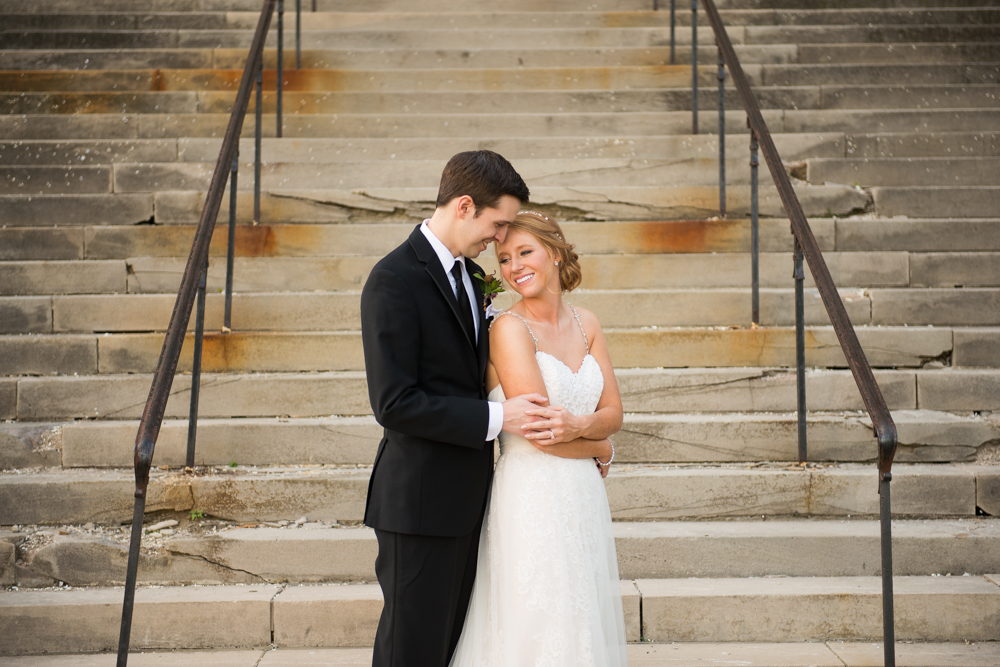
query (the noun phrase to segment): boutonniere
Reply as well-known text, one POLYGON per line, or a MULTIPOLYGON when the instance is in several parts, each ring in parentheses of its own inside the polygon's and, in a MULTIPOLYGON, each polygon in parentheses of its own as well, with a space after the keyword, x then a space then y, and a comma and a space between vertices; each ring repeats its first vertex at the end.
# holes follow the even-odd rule
POLYGON ((472 276, 478 281, 483 294, 483 304, 486 319, 490 319, 503 311, 494 307, 492 302, 496 295, 505 291, 501 281, 492 273, 485 276, 481 273, 477 273, 472 276))

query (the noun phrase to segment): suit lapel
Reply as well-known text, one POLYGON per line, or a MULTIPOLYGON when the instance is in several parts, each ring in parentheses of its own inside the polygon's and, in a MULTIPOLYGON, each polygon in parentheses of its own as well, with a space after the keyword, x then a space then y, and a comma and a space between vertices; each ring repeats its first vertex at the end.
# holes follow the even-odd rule
MULTIPOLYGON (((457 301, 450 282, 443 269, 437 255, 421 231, 419 225, 409 236, 409 241, 420 261, 425 264, 425 269, 431 277, 447 303, 454 317, 455 324, 462 333, 462 338, 472 347, 472 342, 466 333, 459 315, 457 301)), ((479 331, 482 333, 482 326, 479 331)))

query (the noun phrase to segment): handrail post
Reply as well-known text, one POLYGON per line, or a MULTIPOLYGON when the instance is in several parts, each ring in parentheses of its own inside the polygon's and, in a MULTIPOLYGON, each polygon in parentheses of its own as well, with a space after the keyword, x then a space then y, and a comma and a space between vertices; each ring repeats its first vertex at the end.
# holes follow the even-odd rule
POLYGON ((725 139, 725 92, 724 88, 725 76, 725 62, 721 48, 717 44, 718 52, 718 94, 719 138, 719 187, 720 217, 726 217, 726 190, 725 139))
POLYGON ((751 129, 750 154, 751 180, 751 231, 752 307, 752 327, 760 326, 759 288, 759 175, 758 144, 756 135, 751 129))
POLYGON ((296 42, 296 70, 301 69, 301 0, 296 0, 296 22, 295 26, 296 42))
POLYGON ((795 309, 796 329, 797 404, 798 420, 798 454, 800 463, 805 463, 807 459, 806 418, 805 352, 804 327, 804 284, 803 253, 797 237, 795 237, 794 248, 795 309))
POLYGON ((670 5, 670 64, 672 65, 676 64, 676 0, 671 0, 670 5))
POLYGON ((890 471, 883 475, 879 485, 880 503, 881 550, 882 572, 882 590, 884 646, 884 667, 895 667, 894 630, 894 614, 892 568, 891 531, 891 509, 890 484, 892 476, 890 471))
POLYGON ((283 26, 284 0, 277 0, 277 56, 276 89, 276 137, 282 138, 282 113, 283 91, 283 26))
POLYGON ((238 150, 231 167, 230 200, 229 221, 227 247, 227 263, 224 318, 223 333, 231 333, 232 294, 233 289, 234 255, 236 222, 238 166, 239 162, 239 155, 238 150))
POLYGON ((263 62, 258 70, 256 79, 255 140, 255 154, 254 201, 253 224, 259 224, 261 217, 260 213, 261 199, 261 153, 262 131, 262 80, 263 62))
POLYGON ((698 123, 698 55, 697 51, 698 47, 697 32, 697 0, 691 0, 692 18, 692 111, 693 115, 692 118, 693 134, 699 134, 698 123))
POLYGON ((195 464, 195 453, 200 387, 201 366, 204 330, 205 308, 208 264, 207 258, 198 284, 197 297, 196 327, 194 336, 194 345, 188 430, 186 464, 186 468, 193 468, 195 464))

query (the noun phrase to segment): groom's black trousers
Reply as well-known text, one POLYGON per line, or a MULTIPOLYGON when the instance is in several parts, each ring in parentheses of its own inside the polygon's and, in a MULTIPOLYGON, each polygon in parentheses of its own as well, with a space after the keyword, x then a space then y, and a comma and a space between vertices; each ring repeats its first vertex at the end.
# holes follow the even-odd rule
POLYGON ((481 517, 475 528, 469 535, 457 537, 434 537, 375 530, 379 548, 376 564, 376 574, 384 596, 384 605, 374 644, 373 667, 446 667, 455 649, 462 630, 474 583, 482 521, 481 517))

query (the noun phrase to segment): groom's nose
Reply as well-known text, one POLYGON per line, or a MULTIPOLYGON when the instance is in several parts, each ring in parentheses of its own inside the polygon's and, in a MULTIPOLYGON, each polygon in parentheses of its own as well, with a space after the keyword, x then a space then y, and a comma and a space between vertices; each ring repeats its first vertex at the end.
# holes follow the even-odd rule
POLYGON ((498 243, 503 243, 505 239, 508 228, 508 225, 504 225, 498 230, 494 236, 498 243))

